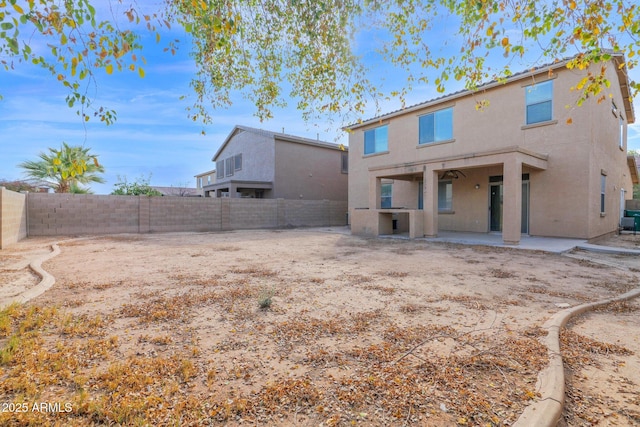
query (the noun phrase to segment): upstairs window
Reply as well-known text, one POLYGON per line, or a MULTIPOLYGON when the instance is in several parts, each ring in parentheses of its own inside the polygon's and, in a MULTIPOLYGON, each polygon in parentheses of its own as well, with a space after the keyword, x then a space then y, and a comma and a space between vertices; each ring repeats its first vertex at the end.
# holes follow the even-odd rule
POLYGON ((619 147, 620 149, 624 149, 625 143, 625 127, 624 118, 621 113, 618 118, 619 122, 619 147))
POLYGON ((612 113, 618 120, 619 133, 618 144, 620 149, 624 149, 625 144, 624 123, 624 118, 621 111, 619 111, 614 101, 612 99, 611 105, 611 109, 612 113))
POLYGON ((342 152, 341 155, 341 171, 343 174, 347 174, 348 172, 348 152, 342 152))
POLYGON ((370 154, 379 153, 388 151, 388 129, 387 124, 376 128, 365 131, 364 134, 365 141, 364 144, 364 155, 370 154))
POLYGON ((525 89, 526 111, 526 124, 532 124, 544 122, 552 120, 553 81, 551 79, 547 81, 528 86, 525 89))
POLYGON ((234 167, 235 171, 238 171, 242 169, 242 154, 238 154, 234 156, 234 167))
POLYGON ((232 157, 225 159, 225 176, 233 176, 234 172, 234 158, 232 157))
POLYGON ((445 141, 453 139, 453 107, 427 114, 419 117, 419 144, 426 144, 436 142, 445 141))
POLYGON ((216 173, 217 179, 221 179, 224 178, 224 161, 222 160, 216 162, 216 173))

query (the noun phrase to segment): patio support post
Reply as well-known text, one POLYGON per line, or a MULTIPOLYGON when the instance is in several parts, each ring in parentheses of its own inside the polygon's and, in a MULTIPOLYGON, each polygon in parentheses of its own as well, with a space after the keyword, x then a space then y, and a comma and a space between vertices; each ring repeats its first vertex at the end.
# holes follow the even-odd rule
POLYGON ((504 199, 503 204, 503 243, 510 245, 519 245, 521 236, 522 210, 522 161, 517 155, 513 155, 504 163, 503 170, 504 199))
POLYGON ((436 171, 425 165, 423 175, 423 204, 424 226, 424 233, 425 237, 437 237, 438 225, 438 175, 436 171))
POLYGON ((369 179, 369 195, 368 199, 369 199, 368 205, 369 209, 381 209, 381 185, 382 179, 372 174, 370 174, 369 179))
POLYGON ((238 197, 237 192, 237 185, 233 183, 230 183, 229 186, 229 196, 230 198, 234 198, 238 197))

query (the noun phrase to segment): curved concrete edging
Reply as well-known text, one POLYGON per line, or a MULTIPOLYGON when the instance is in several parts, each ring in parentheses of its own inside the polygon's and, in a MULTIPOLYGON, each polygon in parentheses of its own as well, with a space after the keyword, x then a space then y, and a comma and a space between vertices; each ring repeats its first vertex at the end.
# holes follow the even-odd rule
POLYGON ((41 264, 57 255, 61 253, 59 246, 56 244, 52 244, 51 247, 52 251, 45 255, 36 258, 30 262, 29 267, 34 273, 40 276, 41 280, 37 285, 19 294, 10 302, 6 305, 13 303, 24 303, 40 295, 53 286, 55 282, 55 278, 42 268, 41 264))
POLYGON ((548 350, 549 364, 538 376, 540 399, 526 408, 513 426, 518 427, 552 427, 556 426, 562 414, 565 394, 565 384, 564 369, 560 347, 560 331, 572 317, 613 302, 629 300, 640 296, 640 287, 619 296, 591 303, 584 304, 558 312, 551 317, 543 326, 548 332, 544 342, 548 350))

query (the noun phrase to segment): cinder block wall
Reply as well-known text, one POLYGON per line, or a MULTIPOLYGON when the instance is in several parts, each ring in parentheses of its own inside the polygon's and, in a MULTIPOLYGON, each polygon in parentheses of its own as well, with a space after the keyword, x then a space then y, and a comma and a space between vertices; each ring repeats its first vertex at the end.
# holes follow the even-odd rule
POLYGON ((168 197, 146 197, 149 204, 149 232, 156 232, 201 231, 214 231, 221 230, 221 210, 219 200, 208 198, 168 197))
POLYGON ((0 250, 16 243, 27 236, 27 209, 26 207, 27 199, 26 195, 8 190, 4 187, 0 187, 0 250))
POLYGON ((229 203, 229 209, 230 215, 228 229, 250 229, 273 228, 282 228, 278 221, 278 210, 282 200, 276 199, 237 199, 229 198, 227 199, 222 199, 222 203, 229 203))
POLYGON ((102 195, 67 194, 29 193, 28 198, 28 236, 42 236, 88 234, 140 233, 139 224, 140 197, 133 197, 102 195))
POLYGON ((265 199, 201 198, 86 195, 50 194, 29 194, 28 203, 29 236, 95 234, 202 231, 219 231, 223 230, 346 225, 347 202, 332 201, 265 199))
POLYGON ((284 227, 291 227, 320 226, 331 223, 330 218, 331 215, 329 201, 301 200, 284 200, 285 208, 285 219, 284 227))
POLYGON ((640 210, 640 199, 633 199, 631 200, 627 200, 626 203, 626 209, 629 210, 640 210))

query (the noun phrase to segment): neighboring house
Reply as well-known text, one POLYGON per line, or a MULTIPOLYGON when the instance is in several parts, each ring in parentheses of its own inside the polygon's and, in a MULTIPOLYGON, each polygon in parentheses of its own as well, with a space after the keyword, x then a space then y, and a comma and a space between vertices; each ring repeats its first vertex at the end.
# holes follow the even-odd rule
POLYGON ((151 188, 161 193, 162 196, 167 196, 190 197, 201 197, 200 191, 196 188, 182 187, 177 187, 169 186, 171 187, 157 186, 151 186, 151 188))
POLYGON ((196 186, 198 190, 198 194, 201 196, 205 196, 204 192, 203 187, 211 185, 215 183, 215 178, 216 170, 212 170, 195 175, 196 181, 196 186))
POLYGON ((590 70, 567 70, 566 60, 514 75, 503 82, 492 82, 482 86, 475 92, 461 91, 349 126, 349 209, 351 228, 354 234, 377 235, 408 231, 410 237, 436 236, 439 231, 499 232, 506 244, 518 244, 522 234, 590 239, 617 231, 626 199, 632 198, 632 185, 638 181, 634 158, 626 153, 627 125, 635 120, 623 57, 615 54, 605 70, 611 85, 599 99, 588 99, 582 106, 573 108, 579 95, 570 89, 590 70), (477 109, 485 101, 489 104, 477 109))
POLYGON ((53 185, 45 181, 33 180, 30 179, 28 180, 0 181, 0 187, 4 187, 11 191, 20 192, 50 193, 54 193, 55 191, 53 185))
POLYGON ((202 186, 205 196, 213 197, 252 198, 270 198, 347 201, 348 155, 347 149, 336 144, 242 126, 235 126, 212 159, 216 164, 215 182, 202 186))

